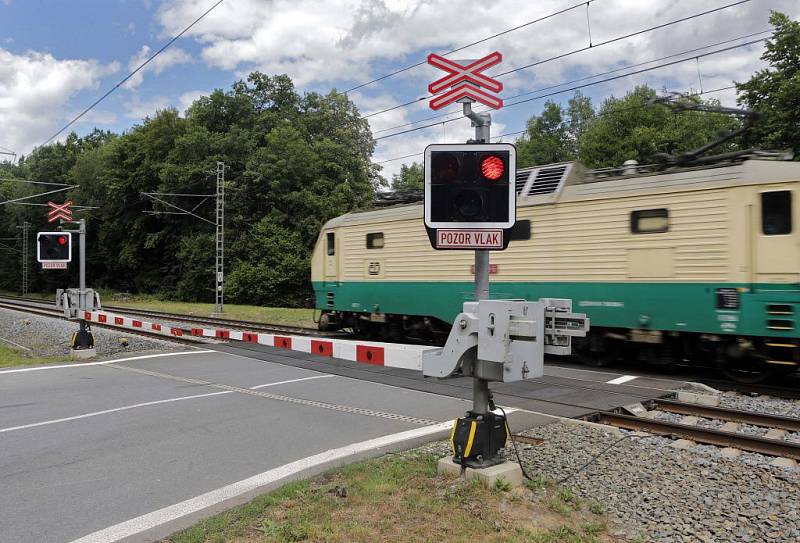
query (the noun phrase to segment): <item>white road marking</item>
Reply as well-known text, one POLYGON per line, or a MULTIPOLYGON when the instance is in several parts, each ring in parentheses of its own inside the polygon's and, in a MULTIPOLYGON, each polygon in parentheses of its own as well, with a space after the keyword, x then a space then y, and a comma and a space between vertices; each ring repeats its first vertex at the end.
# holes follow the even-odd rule
POLYGON ((638 376, 628 375, 624 375, 617 378, 607 381, 606 384, 615 384, 617 385, 625 383, 634 380, 638 378, 638 376))
POLYGON ((452 420, 437 424, 396 433, 330 450, 289 463, 195 497, 98 531, 73 541, 72 543, 113 543, 202 510, 276 482, 315 467, 329 463, 343 460, 351 456, 393 445, 407 440, 429 436, 436 433, 449 430, 452 426, 452 420))
POLYGON ((169 353, 145 355, 133 357, 110 360, 95 362, 89 362, 85 363, 77 362, 72 364, 54 365, 50 365, 35 367, 1 370, 0 374, 18 373, 35 371, 39 371, 68 368, 82 368, 94 366, 111 364, 115 363, 140 360, 153 358, 177 356, 195 354, 217 353, 219 351, 209 350, 194 350, 192 351, 186 351, 169 353))
POLYGON ((173 398, 142 403, 119 407, 96 412, 50 420, 7 428, 0 429, 0 433, 4 433, 49 425, 88 418, 137 408, 186 400, 232 393, 234 391, 221 391, 217 392, 196 395, 173 398))
MULTIPOLYGON (((404 441, 430 436, 436 433, 451 430, 453 422, 447 421, 436 424, 392 434, 330 450, 285 464, 254 476, 216 489, 192 498, 98 531, 75 540, 70 543, 114 543, 218 504, 228 500, 259 489, 267 485, 279 482, 306 470, 337 461, 345 460, 349 457, 400 443, 404 441)), ((524 410, 514 408, 507 408, 506 414, 524 410)))
POLYGON ((317 375, 306 377, 264 384, 255 386, 250 388, 250 390, 256 390, 267 387, 298 382, 317 379, 336 377, 336 375, 330 374, 324 374, 320 375, 317 375))
MULTIPOLYGON (((77 420, 108 414, 130 410, 138 408, 177 402, 185 400, 195 399, 236 393, 232 390, 207 393, 152 401, 135 404, 89 413, 23 425, 0 429, 0 434, 77 420)), ((320 378, 335 377, 332 375, 320 375, 257 385, 249 388, 252 390, 268 387, 320 378)))

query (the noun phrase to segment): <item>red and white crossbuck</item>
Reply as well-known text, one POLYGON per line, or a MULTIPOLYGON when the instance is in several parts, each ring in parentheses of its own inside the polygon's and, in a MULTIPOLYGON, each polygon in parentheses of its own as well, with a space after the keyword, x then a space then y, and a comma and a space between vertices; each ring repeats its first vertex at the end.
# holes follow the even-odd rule
POLYGON ((68 200, 62 204, 57 204, 49 200, 47 205, 51 208, 48 212, 48 223, 52 223, 59 219, 63 219, 67 221, 72 221, 72 211, 70 208, 73 202, 68 200))
POLYGON ((502 99, 486 91, 497 93, 501 92, 503 88, 502 83, 481 73, 485 70, 501 62, 503 56, 498 52, 494 52, 465 66, 436 54, 429 54, 428 63, 449 73, 450 74, 430 84, 428 88, 431 94, 437 94, 450 86, 450 90, 432 99, 429 104, 432 110, 437 110, 462 98, 469 98, 493 108, 500 109, 503 105, 502 99))

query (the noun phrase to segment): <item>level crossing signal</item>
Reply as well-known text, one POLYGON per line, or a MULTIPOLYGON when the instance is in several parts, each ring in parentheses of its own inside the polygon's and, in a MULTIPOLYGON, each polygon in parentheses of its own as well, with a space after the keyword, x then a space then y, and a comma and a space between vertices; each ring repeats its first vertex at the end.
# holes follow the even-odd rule
POLYGON ((71 245, 72 238, 70 232, 39 232, 37 236, 37 261, 41 263, 69 263, 71 260, 71 245))
POLYGON ((516 195, 515 188, 516 152, 513 144, 500 143, 496 144, 430 144, 425 151, 425 225, 435 249, 504 249, 508 243, 508 232, 516 222, 516 195))

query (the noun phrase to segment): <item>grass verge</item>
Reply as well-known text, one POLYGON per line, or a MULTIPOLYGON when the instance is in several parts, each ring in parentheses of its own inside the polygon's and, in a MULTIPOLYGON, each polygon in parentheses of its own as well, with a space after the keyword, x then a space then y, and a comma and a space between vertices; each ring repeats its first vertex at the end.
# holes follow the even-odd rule
MULTIPOLYGON (((314 309, 304 308, 283 308, 230 304, 226 303, 224 318, 287 326, 293 326, 311 328, 317 328, 314 318, 314 309)), ((183 314, 192 316, 207 317, 213 312, 214 304, 172 301, 161 300, 153 296, 143 295, 125 295, 116 292, 102 290, 101 295, 101 300, 104 305, 127 307, 139 309, 183 314)), ((54 300, 54 293, 28 293, 27 298, 36 298, 50 301, 54 300)), ((16 293, 0 291, 0 295, 19 295, 16 293)))
MULTIPOLYGON (((224 307, 225 311, 224 318, 288 326, 316 328, 316 324, 313 320, 313 309, 299 308, 277 308, 246 305, 235 305, 226 303, 224 307)), ((119 301, 111 299, 103 299, 103 304, 141 309, 175 313, 201 317, 208 317, 214 309, 214 304, 164 301, 151 298, 136 298, 119 301)))
POLYGON ((577 499, 550 484, 532 489, 488 489, 477 483, 436 475, 436 457, 430 454, 405 453, 357 463, 310 480, 294 482, 234 509, 202 521, 193 527, 163 540, 170 543, 251 542, 283 543, 303 541, 324 543, 421 542, 454 543, 458 542, 523 543, 604 543, 618 541, 606 532, 606 518, 592 512, 577 499), (568 506, 555 512, 548 505, 550 500, 568 498, 568 506))
POLYGON ((67 357, 34 357, 27 355, 25 351, 12 347, 0 342, 0 368, 6 367, 32 365, 36 365, 70 361, 67 357))

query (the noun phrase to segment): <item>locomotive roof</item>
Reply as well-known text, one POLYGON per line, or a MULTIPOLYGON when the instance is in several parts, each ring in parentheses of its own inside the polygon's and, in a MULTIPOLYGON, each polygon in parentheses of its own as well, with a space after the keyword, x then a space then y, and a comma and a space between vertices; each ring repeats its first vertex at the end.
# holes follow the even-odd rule
MULTIPOLYGON (((603 198, 640 192, 662 191, 666 192, 781 182, 800 181, 800 162, 785 161, 751 158, 746 160, 656 171, 657 165, 631 165, 612 169, 588 170, 577 162, 559 163, 519 169, 517 175, 517 206, 543 205, 563 201, 603 198)), ((423 202, 415 202, 389 206, 366 211, 349 213, 329 220, 323 228, 330 228, 347 225, 423 218, 423 202)))

